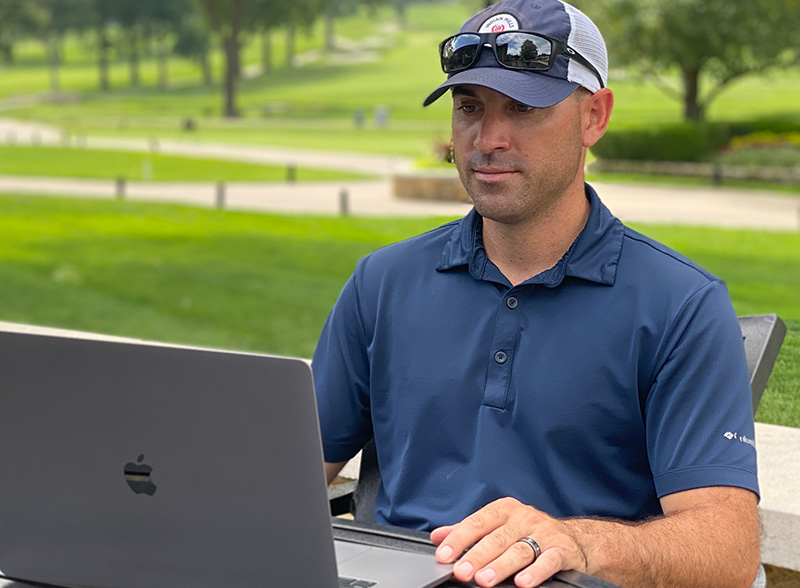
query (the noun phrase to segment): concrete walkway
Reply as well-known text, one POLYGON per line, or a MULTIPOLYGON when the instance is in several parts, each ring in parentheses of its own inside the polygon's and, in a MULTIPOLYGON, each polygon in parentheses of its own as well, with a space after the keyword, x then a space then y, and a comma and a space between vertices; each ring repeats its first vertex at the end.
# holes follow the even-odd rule
MULTIPOLYGON (((800 230, 800 198, 768 192, 715 188, 695 188, 597 182, 593 184, 606 205, 625 222, 642 222, 790 231, 800 230)), ((360 181, 289 183, 230 183, 225 185, 224 207, 228 209, 299 214, 339 214, 342 209, 342 193, 346 194, 346 209, 349 214, 363 216, 461 216, 469 210, 469 205, 457 202, 400 199, 393 196, 391 179, 360 181)), ((116 182, 108 180, 91 180, 14 176, 0 176, 0 192, 11 193, 111 199, 118 196, 116 182)), ((219 205, 218 185, 209 183, 126 182, 123 197, 132 200, 167 202, 212 207, 219 205)))

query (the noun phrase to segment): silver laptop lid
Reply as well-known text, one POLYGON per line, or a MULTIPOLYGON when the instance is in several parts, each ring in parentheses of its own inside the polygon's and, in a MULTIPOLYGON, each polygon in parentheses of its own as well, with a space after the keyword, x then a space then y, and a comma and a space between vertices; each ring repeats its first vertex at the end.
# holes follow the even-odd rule
POLYGON ((172 588, 294 586, 313 588, 338 585, 311 371, 303 360, 218 351, 0 332, 0 570, 8 576, 51 583, 108 588, 172 588))

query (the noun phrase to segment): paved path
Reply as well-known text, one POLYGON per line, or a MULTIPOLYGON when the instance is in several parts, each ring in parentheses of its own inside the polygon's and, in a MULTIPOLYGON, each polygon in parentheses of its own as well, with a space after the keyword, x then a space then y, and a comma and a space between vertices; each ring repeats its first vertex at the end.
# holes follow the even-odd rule
MULTIPOLYGON (((800 230, 800 198, 762 191, 621 184, 599 183, 593 184, 609 208, 624 221, 716 226, 791 231, 800 230)), ((302 214, 340 214, 342 207, 342 193, 346 193, 346 209, 349 214, 364 216, 456 216, 465 214, 470 206, 462 203, 399 199, 393 196, 391 181, 386 179, 367 181, 320 182, 291 184, 259 183, 230 183, 225 186, 224 206, 229 209, 302 214)), ((0 176, 0 192, 10 193, 99 198, 117 198, 117 187, 114 181, 12 176, 0 176)), ((210 183, 178 183, 130 182, 125 185, 124 197, 128 199, 167 202, 213 207, 218 205, 218 186, 210 183)))
MULTIPOLYGON (((161 153, 206 158, 333 169, 375 175, 376 180, 301 183, 228 183, 224 191, 224 206, 229 209, 291 213, 340 214, 345 199, 347 212, 352 215, 421 216, 460 216, 470 208, 464 203, 397 199, 394 195, 390 178, 393 173, 411 170, 411 160, 403 157, 356 154, 258 146, 199 143, 188 141, 160 141, 156 144, 146 139, 131 139, 88 137, 79 140, 80 146, 102 149, 146 152, 156 150, 161 153)), ((624 221, 719 226, 791 231, 800 230, 800 198, 771 192, 712 187, 708 188, 607 183, 599 182, 594 184, 604 202, 624 221)), ((0 192, 105 198, 117 198, 118 190, 115 181, 9 176, 0 176, 0 192)), ((220 202, 217 185, 210 183, 127 182, 123 197, 133 200, 161 201, 212 207, 220 202)), ((11 119, 0 119, 0 142, 55 144, 64 144, 59 129, 36 123, 25 123, 11 119)))

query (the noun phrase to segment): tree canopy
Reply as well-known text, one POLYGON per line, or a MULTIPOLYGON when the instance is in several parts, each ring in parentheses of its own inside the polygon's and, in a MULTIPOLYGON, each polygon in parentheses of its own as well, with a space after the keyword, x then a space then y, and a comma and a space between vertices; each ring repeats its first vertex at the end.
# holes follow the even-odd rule
POLYGON ((733 81, 745 75, 796 64, 800 55, 800 0, 575 0, 575 4, 587 12, 599 26, 606 40, 613 65, 631 66, 683 101, 683 113, 686 120, 703 121, 710 102, 733 81), (676 89, 665 81, 665 74, 677 71, 680 77, 680 89, 676 89))

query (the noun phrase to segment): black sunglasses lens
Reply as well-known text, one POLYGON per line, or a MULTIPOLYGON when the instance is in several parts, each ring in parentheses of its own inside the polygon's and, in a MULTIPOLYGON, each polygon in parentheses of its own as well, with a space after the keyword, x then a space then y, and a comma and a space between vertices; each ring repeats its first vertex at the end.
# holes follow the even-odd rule
POLYGON ((547 39, 535 35, 516 32, 510 32, 498 35, 495 42, 497 59, 505 66, 512 69, 533 70, 546 70, 550 68, 552 49, 552 43, 547 39))
POLYGON ((472 66, 476 60, 481 44, 480 36, 476 34, 461 34, 450 38, 443 42, 441 49, 441 62, 442 68, 445 73, 454 73, 468 68, 472 66))

